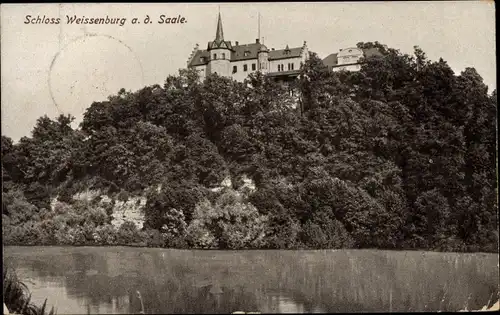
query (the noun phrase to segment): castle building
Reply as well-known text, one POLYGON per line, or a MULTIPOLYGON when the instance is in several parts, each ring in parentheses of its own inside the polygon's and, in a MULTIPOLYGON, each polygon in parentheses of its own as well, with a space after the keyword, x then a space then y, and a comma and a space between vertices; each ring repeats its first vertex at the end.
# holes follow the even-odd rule
POLYGON ((281 81, 288 81, 294 79, 299 75, 300 67, 307 59, 309 55, 308 48, 305 41, 301 47, 296 47, 290 49, 288 45, 282 50, 269 49, 257 38, 255 43, 245 44, 240 44, 236 40, 233 46, 231 42, 224 39, 223 29, 221 16, 219 12, 216 34, 214 40, 208 43, 206 50, 201 50, 197 44, 190 56, 187 62, 187 67, 198 71, 201 80, 211 73, 215 73, 221 76, 230 77, 237 81, 242 82, 251 73, 259 71, 264 74, 281 81))
POLYGON ((350 71, 359 71, 361 68, 361 58, 363 57, 367 58, 375 55, 377 56, 381 56, 380 51, 376 48, 362 49, 354 47, 342 49, 337 53, 333 53, 329 55, 323 59, 323 64, 328 67, 329 70, 334 71, 339 71, 343 70, 350 71))

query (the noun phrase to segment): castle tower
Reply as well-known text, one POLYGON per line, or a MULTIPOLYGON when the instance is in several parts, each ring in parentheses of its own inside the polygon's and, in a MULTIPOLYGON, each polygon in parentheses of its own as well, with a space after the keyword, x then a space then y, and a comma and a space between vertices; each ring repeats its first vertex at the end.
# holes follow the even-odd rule
POLYGON ((266 46, 262 44, 259 50, 258 55, 258 70, 264 74, 268 73, 269 71, 269 51, 267 47, 266 46))
POLYGON ((209 61, 207 67, 207 74, 216 73, 221 76, 231 77, 230 64, 232 47, 230 42, 224 40, 221 15, 219 11, 218 20, 216 34, 214 41, 208 43, 208 47, 207 50, 209 54, 209 61))

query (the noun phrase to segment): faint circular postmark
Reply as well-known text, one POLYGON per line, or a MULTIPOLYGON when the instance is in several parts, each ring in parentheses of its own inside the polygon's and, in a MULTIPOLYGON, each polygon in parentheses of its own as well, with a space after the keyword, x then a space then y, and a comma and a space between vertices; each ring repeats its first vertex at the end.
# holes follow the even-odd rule
POLYGON ((91 103, 100 100, 118 92, 122 88, 128 89, 144 85, 144 71, 140 60, 132 49, 121 40, 106 34, 87 33, 72 40, 58 51, 52 59, 49 70, 48 83, 50 96, 59 113, 69 113, 78 118, 91 103))

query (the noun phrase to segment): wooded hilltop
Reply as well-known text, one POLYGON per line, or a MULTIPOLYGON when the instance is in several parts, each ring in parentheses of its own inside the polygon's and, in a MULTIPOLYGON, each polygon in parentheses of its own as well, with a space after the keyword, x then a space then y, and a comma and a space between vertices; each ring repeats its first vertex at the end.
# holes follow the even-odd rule
POLYGON ((185 70, 167 78, 164 85, 147 86, 136 92, 121 91, 104 102, 94 102, 86 111, 79 129, 71 128, 73 117, 62 115, 54 119, 45 116, 38 119, 30 137, 24 137, 16 144, 9 138, 2 135, 2 231, 4 245, 130 245, 187 248, 245 249, 250 248, 363 248, 498 252, 497 172, 496 135, 497 92, 488 93, 488 88, 474 68, 467 68, 457 76, 444 60, 430 61, 418 46, 410 56, 376 43, 357 43, 360 48, 378 47, 383 55, 367 58, 359 72, 331 72, 313 52, 302 68, 296 87, 301 96, 297 107, 287 88, 257 73, 242 84, 213 74, 200 83, 195 72, 185 70), (135 196, 145 196, 143 229, 126 220, 119 228, 111 224, 114 204, 135 196), (112 200, 104 204, 100 195, 90 200, 77 200, 72 196, 85 191, 100 191, 112 200), (247 177, 256 187, 244 184, 247 177), (228 178, 231 184, 219 187, 228 178))

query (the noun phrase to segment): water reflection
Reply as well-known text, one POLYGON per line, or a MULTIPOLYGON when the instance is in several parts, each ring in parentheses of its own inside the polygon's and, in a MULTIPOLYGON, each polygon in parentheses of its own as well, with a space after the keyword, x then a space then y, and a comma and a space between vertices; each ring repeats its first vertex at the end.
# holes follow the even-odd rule
POLYGON ((42 302, 47 297, 57 308, 59 313, 138 313, 142 310, 141 299, 146 313, 229 313, 235 311, 256 311, 267 313, 366 312, 459 310, 470 295, 469 307, 481 308, 498 289, 498 255, 439 253, 365 251, 192 251, 113 247, 106 248, 72 247, 6 247, 4 251, 5 263, 15 266, 21 277, 37 284, 27 283, 33 292, 34 299, 42 302))

